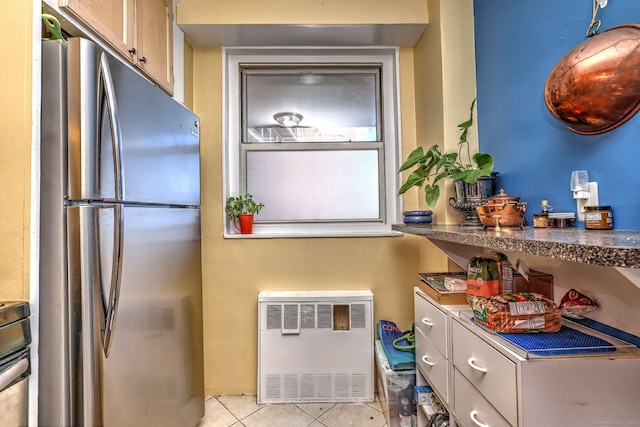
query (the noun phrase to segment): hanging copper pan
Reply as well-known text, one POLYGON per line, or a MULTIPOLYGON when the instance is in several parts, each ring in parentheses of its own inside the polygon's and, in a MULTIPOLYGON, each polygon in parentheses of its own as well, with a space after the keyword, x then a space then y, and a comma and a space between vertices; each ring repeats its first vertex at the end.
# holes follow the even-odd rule
POLYGON ((545 87, 545 102, 551 113, 571 130, 580 134, 597 134, 606 132, 624 123, 640 109, 640 24, 626 24, 611 28, 586 40, 567 53, 555 66, 548 77, 545 87))

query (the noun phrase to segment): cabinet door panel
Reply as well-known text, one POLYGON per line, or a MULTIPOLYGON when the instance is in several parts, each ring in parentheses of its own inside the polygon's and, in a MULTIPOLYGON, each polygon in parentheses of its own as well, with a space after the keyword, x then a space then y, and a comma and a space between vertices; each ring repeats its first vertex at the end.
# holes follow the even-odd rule
POLYGON ((430 384, 438 393, 447 405, 450 399, 449 394, 449 367, 447 361, 444 357, 428 339, 418 329, 416 332, 416 344, 415 355, 417 366, 425 376, 430 384))
POLYGON ((454 369, 454 411, 456 415, 461 421, 463 426, 470 427, 474 427, 482 425, 493 427, 512 427, 489 402, 473 386, 457 369, 454 369))
POLYGON ((137 0, 136 12, 137 36, 136 42, 137 52, 137 65, 143 70, 154 80, 171 93, 173 89, 172 46, 172 13, 171 2, 167 0, 137 0))
POLYGON ((415 327, 423 333, 425 337, 429 339, 444 356, 448 359, 448 353, 447 344, 448 334, 447 315, 428 300, 416 294, 414 299, 415 319, 415 327))
POLYGON ((129 58, 128 50, 132 47, 134 22, 133 1, 129 0, 113 0, 107 2, 103 0, 60 0, 59 6, 81 21, 96 33, 101 38, 129 58))
POLYGON ((517 420, 517 393, 516 364, 488 344, 457 321, 452 321, 453 354, 453 364, 485 397, 489 401, 493 404, 506 419, 515 424, 517 420))

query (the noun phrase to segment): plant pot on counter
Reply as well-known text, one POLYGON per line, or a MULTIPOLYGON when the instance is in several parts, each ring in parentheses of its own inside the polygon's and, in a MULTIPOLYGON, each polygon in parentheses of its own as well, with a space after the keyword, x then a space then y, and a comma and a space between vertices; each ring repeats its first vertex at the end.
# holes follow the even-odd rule
POLYGON ((458 225, 465 227, 472 227, 483 228, 484 224, 480 220, 476 208, 484 204, 495 194, 496 182, 496 177, 500 172, 494 172, 489 176, 485 176, 478 178, 474 183, 468 183, 461 179, 454 181, 456 192, 456 197, 449 198, 449 204, 456 210, 465 216, 465 220, 458 225))

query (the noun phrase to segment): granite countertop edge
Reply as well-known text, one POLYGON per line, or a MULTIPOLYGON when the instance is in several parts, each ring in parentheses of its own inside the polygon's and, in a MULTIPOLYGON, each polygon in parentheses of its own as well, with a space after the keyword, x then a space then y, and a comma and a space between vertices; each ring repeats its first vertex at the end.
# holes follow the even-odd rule
POLYGON ((608 230, 587 230, 580 228, 558 229, 526 227, 524 229, 503 227, 497 232, 492 228, 468 228, 457 225, 417 224, 398 224, 391 226, 393 230, 433 239, 509 252, 518 252, 584 263, 615 267, 632 268, 640 268, 640 231, 608 230))

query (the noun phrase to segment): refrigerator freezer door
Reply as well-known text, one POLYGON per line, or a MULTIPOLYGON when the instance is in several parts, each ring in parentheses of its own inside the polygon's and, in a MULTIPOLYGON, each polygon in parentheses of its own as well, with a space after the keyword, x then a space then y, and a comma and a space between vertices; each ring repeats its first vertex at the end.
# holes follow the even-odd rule
POLYGON ((86 402, 88 412, 94 406, 95 414, 85 414, 85 421, 108 427, 131 426, 166 427, 196 425, 204 411, 203 386, 201 280, 199 219, 199 209, 160 207, 124 207, 122 214, 124 227, 122 252, 123 258, 117 315, 109 355, 105 357, 98 329, 104 327, 104 308, 108 306, 109 296, 112 292, 111 277, 115 260, 113 251, 116 210, 108 206, 95 207, 83 206, 69 209, 79 209, 82 228, 90 222, 94 232, 90 233, 87 246, 81 252, 94 254, 93 258, 80 255, 84 270, 82 287, 83 301, 83 382, 94 382, 95 397, 86 402), (89 339, 92 349, 86 349, 89 339))
POLYGON ((70 167, 69 200, 98 200, 181 205, 199 206, 199 125, 197 116, 121 62, 102 50, 89 40, 69 39, 68 54, 68 103, 69 123, 70 167), (122 197, 117 193, 121 185, 122 197))

